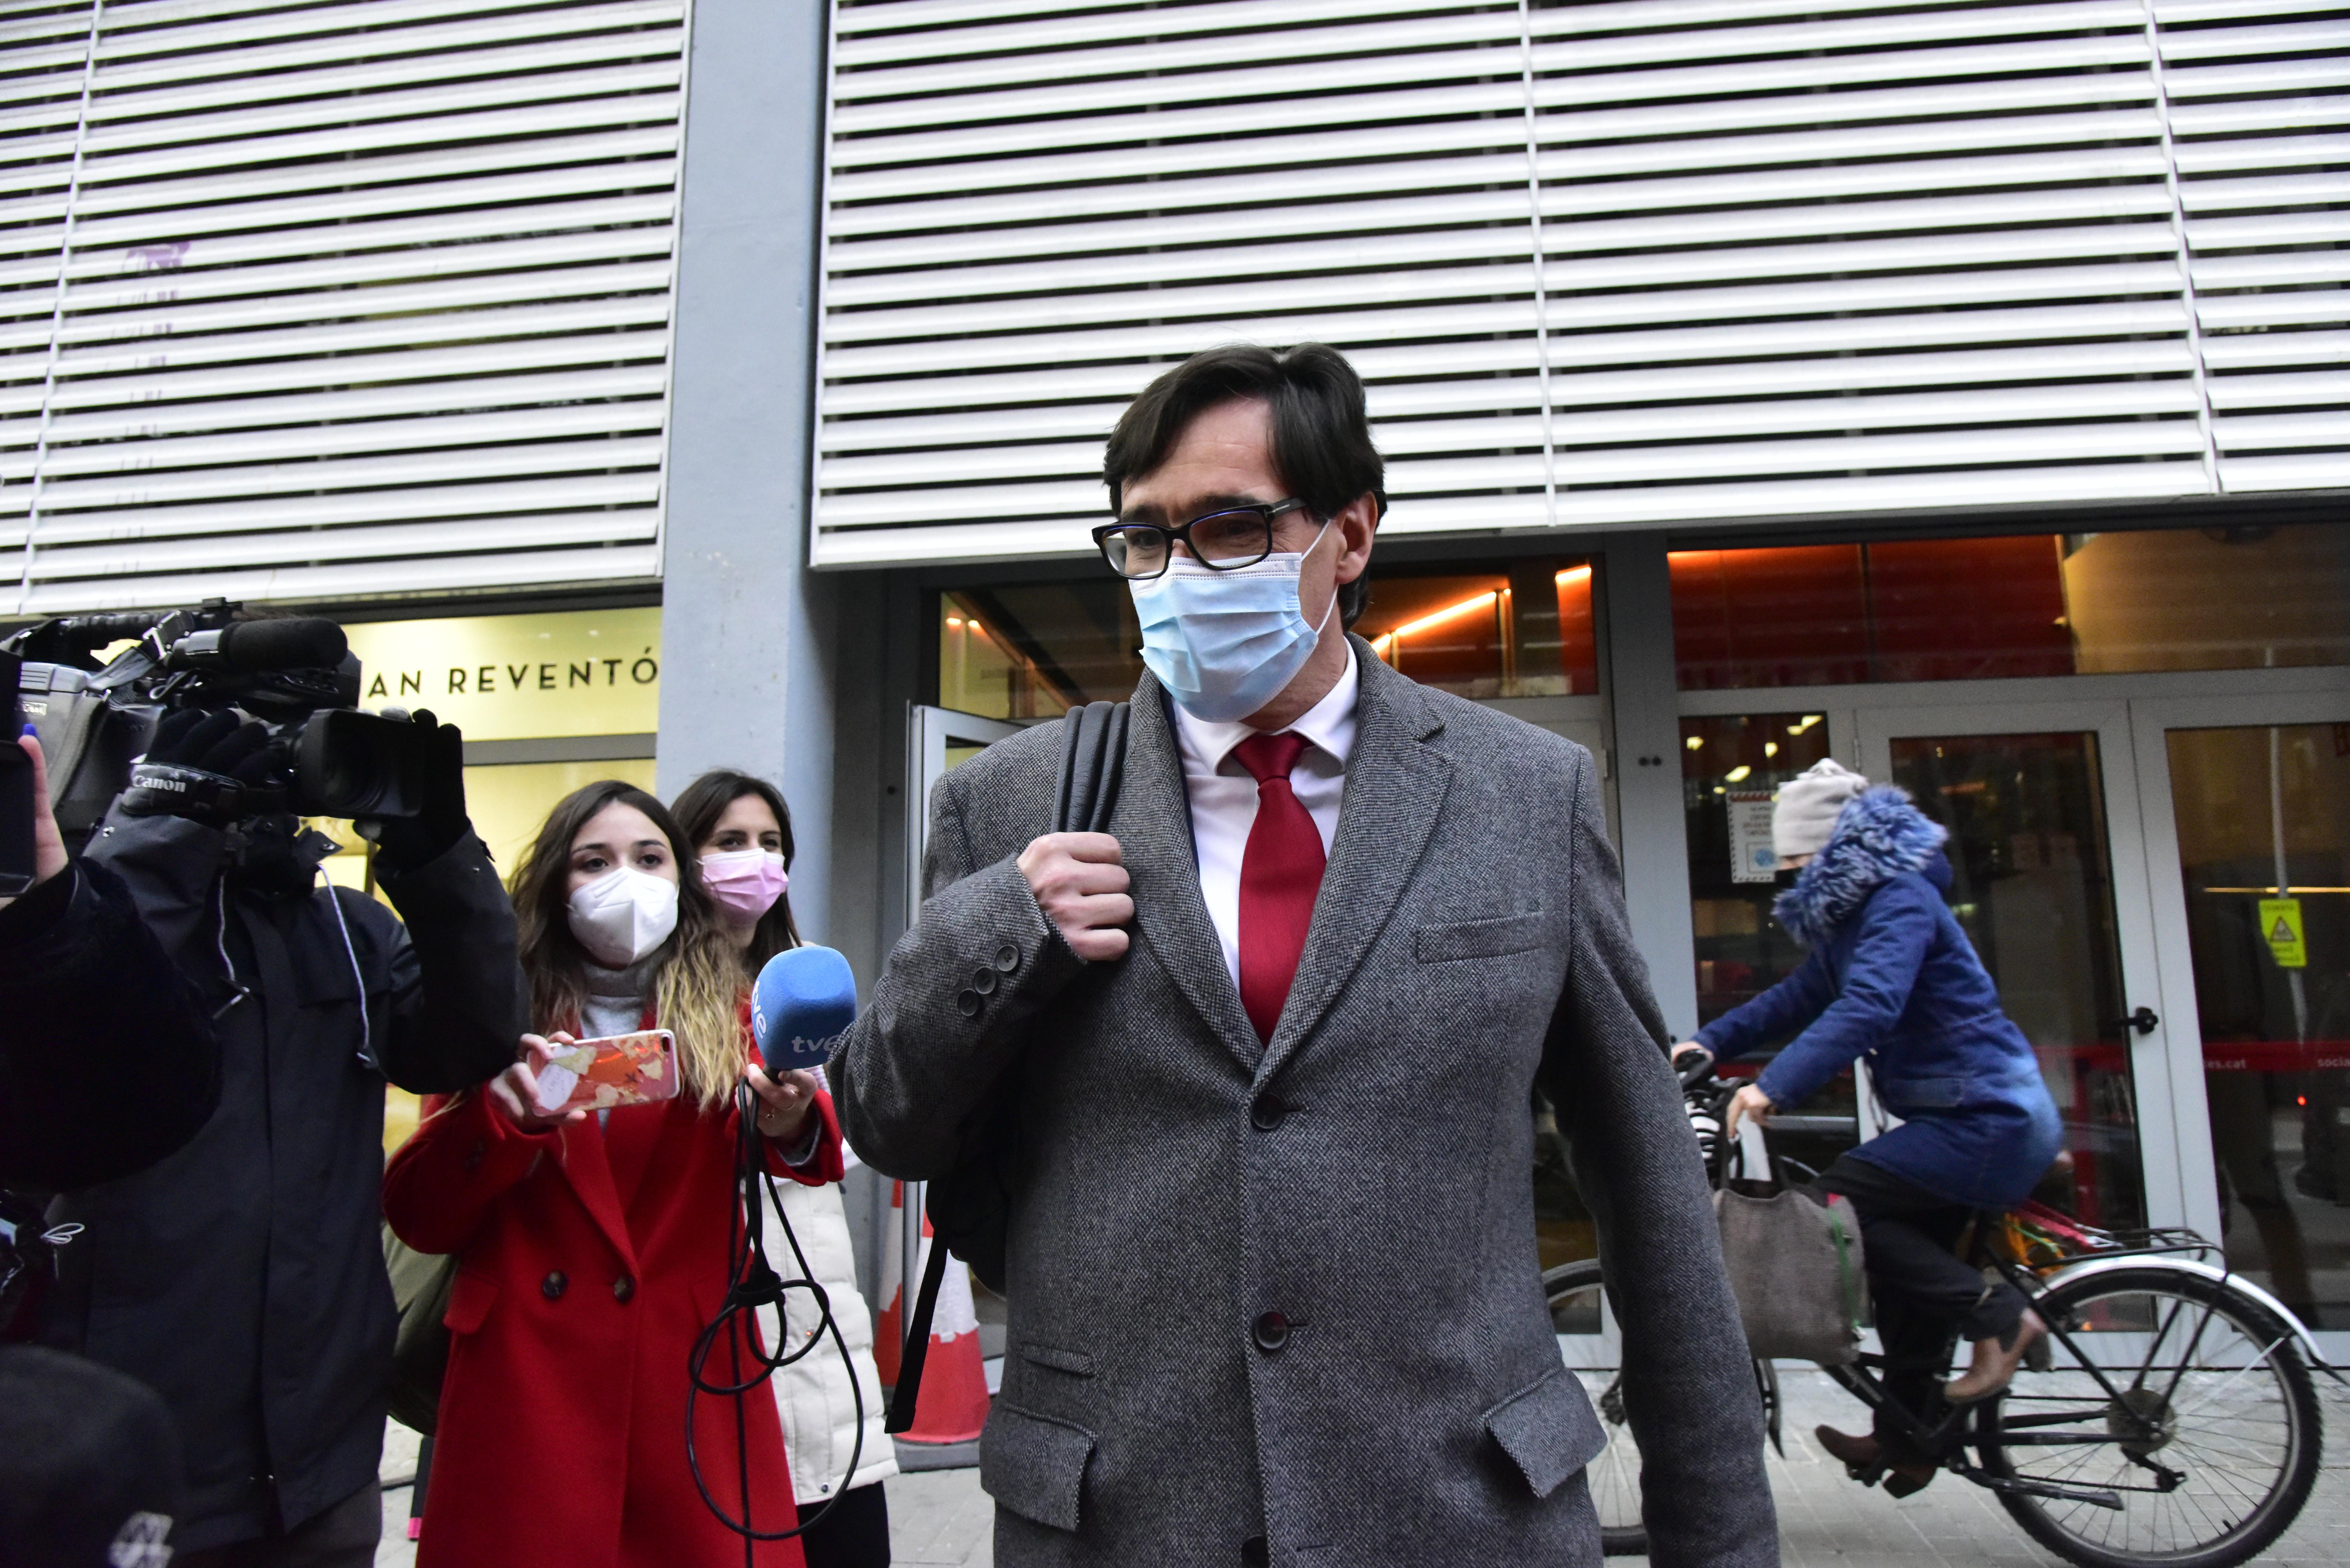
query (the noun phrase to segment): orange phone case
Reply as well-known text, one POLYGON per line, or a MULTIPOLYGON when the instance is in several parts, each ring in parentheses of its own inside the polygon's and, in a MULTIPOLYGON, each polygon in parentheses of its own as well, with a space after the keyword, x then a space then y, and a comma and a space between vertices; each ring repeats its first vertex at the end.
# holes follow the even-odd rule
POLYGON ((582 1040, 563 1047, 536 1073, 538 1109, 542 1115, 559 1115, 576 1109, 601 1109, 671 1099, 680 1092, 673 1035, 670 1031, 659 1030, 582 1040))

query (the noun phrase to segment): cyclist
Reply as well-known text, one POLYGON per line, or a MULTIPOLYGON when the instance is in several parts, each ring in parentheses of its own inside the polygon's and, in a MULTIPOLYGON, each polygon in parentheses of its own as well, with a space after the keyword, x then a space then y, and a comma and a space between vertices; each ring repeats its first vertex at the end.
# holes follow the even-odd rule
MULTIPOLYGON (((1772 825, 1780 867, 1799 873, 1773 907, 1776 918, 1811 953, 1793 975, 1673 1048, 1677 1063, 1697 1049, 1724 1060, 1799 1029, 1801 1033, 1729 1104, 1724 1139, 1734 1137, 1741 1119, 1804 1100, 1856 1058, 1866 1057, 1880 1102, 1904 1124, 1840 1156, 1818 1184, 1854 1203, 1887 1364, 1886 1387, 1914 1414, 1923 1408, 1948 1331, 1955 1324, 1973 1345, 1970 1368, 1940 1389, 1951 1405, 1977 1402, 2002 1390, 2044 1325, 2012 1285, 1987 1283, 1952 1248, 1975 1209, 2004 1209, 2023 1201, 2059 1150, 2062 1127, 2029 1042, 2002 1011, 1995 986, 1943 898, 1951 883, 1943 828, 1918 811, 1906 795, 1825 760, 1781 788, 1772 825)), ((1886 1490, 1905 1496, 1931 1480, 1934 1458, 1908 1449, 1881 1414, 1870 1437, 1817 1428, 1821 1447, 1851 1467, 1891 1469, 1886 1490)))

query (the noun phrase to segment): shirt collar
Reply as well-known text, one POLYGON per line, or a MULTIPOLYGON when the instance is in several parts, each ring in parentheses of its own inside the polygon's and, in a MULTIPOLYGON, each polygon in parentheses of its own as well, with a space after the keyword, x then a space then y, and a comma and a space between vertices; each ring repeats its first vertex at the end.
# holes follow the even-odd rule
MULTIPOLYGON (((1342 771, 1347 765, 1357 735, 1357 711, 1360 682, 1356 650, 1348 640, 1345 668, 1331 690, 1305 714, 1286 728, 1336 761, 1342 771)), ((1179 702, 1171 702, 1186 772, 1217 774, 1239 742, 1259 732, 1243 722, 1214 722, 1197 718, 1179 702)))

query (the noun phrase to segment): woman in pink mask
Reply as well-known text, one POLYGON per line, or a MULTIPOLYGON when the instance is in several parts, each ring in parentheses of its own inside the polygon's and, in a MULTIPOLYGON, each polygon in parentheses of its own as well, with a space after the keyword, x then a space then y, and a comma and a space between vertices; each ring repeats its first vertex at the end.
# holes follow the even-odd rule
MULTIPOLYGON (((891 1557, 883 1480, 897 1471, 871 1348, 873 1318, 857 1287, 854 1253, 839 1187, 779 1184, 784 1209, 811 1271, 825 1291, 854 1368, 827 1343, 772 1375, 795 1490, 804 1522, 830 1501, 832 1510, 800 1541, 809 1568, 887 1568, 891 1557), (851 1376, 863 1394, 864 1432, 854 1475, 847 1473, 858 1434, 851 1376)), ((730 769, 701 774, 674 799, 671 813, 698 857, 702 877, 751 979, 777 953, 800 943, 787 898, 789 864, 794 849, 788 810, 780 791, 764 780, 730 769)), ((795 1349, 821 1328, 807 1292, 790 1292, 783 1335, 795 1349)), ((772 1221, 764 1229, 770 1261, 786 1280, 800 1269, 772 1221)), ((769 1310, 761 1310, 765 1342, 775 1345, 778 1329, 769 1310)))
POLYGON ((779 790, 764 780, 730 770, 713 770, 693 780, 672 802, 670 811, 699 857, 702 883, 717 904, 723 922, 752 978, 774 954, 800 944, 787 898, 788 867, 794 850, 787 807, 779 790))

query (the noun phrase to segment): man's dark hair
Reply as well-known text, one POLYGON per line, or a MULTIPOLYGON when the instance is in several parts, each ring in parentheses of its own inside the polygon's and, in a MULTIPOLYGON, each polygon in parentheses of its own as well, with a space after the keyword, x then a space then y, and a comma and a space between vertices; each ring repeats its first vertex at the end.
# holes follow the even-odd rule
MULTIPOLYGON (((1316 520, 1326 520, 1367 492, 1376 497, 1380 515, 1387 508, 1382 460, 1368 434, 1363 384, 1347 359, 1326 344, 1307 343, 1279 350, 1236 344, 1201 352, 1154 379, 1122 413, 1106 446, 1103 474, 1113 515, 1120 512, 1124 484, 1159 467, 1192 421, 1211 408, 1240 400, 1263 400, 1271 409, 1272 462, 1290 494, 1304 502, 1316 520)), ((1337 606, 1343 625, 1351 626, 1368 605, 1367 575, 1340 587, 1337 606)))

